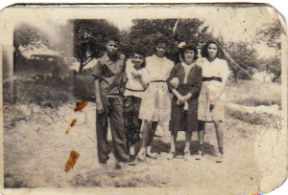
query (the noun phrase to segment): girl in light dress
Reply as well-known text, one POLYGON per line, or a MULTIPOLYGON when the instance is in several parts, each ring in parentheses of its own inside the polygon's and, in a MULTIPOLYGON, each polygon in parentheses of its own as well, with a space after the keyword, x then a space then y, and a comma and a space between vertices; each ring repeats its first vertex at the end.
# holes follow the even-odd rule
MULTIPOLYGON (((225 88, 228 77, 230 73, 228 65, 226 60, 220 58, 220 54, 221 50, 217 42, 213 41, 208 41, 201 51, 202 57, 200 64, 202 68, 202 72, 203 80, 202 86, 199 98, 198 113, 199 125, 200 131, 204 131, 206 122, 213 122, 215 127, 218 145, 218 153, 216 162, 222 162, 224 153, 223 148, 223 127, 225 111, 225 103, 226 99, 225 88)), ((200 145, 203 145, 204 135, 201 141, 200 139, 200 145)), ((204 149, 202 152, 204 153, 204 149)))
POLYGON ((167 84, 167 80, 169 77, 170 73, 174 66, 173 62, 165 57, 165 55, 167 48, 167 41, 163 38, 159 38, 156 42, 154 50, 155 54, 152 56, 146 58, 146 62, 147 78, 143 79, 148 86, 144 94, 141 104, 139 114, 139 118, 142 119, 143 131, 142 141, 140 150, 138 154, 138 159, 143 161, 146 157, 156 158, 157 154, 151 152, 153 139, 157 126, 160 121, 170 121, 171 113, 171 99, 167 84))

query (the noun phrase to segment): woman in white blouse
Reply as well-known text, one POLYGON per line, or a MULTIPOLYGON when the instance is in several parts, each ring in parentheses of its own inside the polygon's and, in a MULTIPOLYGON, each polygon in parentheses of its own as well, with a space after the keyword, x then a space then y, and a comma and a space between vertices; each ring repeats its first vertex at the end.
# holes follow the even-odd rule
POLYGON ((219 58, 221 50, 217 42, 213 41, 209 41, 203 48, 201 53, 203 57, 199 63, 200 63, 202 70, 203 81, 201 90, 199 98, 198 113, 198 119, 200 122, 199 127, 201 131, 203 131, 202 138, 200 138, 200 151, 204 156, 204 151, 203 146, 205 123, 208 122, 213 122, 215 127, 218 145, 218 157, 216 162, 221 163, 223 160, 223 153, 224 155, 223 146, 223 126, 225 111, 225 100, 226 102, 225 86, 230 72, 226 60, 219 58))
POLYGON ((171 109, 171 99, 167 84, 167 80, 174 65, 172 61, 166 58, 165 55, 167 48, 167 42, 164 38, 159 38, 155 45, 155 54, 152 56, 146 58, 146 65, 147 77, 142 79, 149 85, 145 91, 141 104, 139 113, 139 117, 142 121, 143 125, 143 134, 141 147, 138 156, 138 160, 145 160, 146 156, 152 158, 156 158, 157 154, 151 152, 152 142, 158 123, 165 121, 170 121, 171 109))

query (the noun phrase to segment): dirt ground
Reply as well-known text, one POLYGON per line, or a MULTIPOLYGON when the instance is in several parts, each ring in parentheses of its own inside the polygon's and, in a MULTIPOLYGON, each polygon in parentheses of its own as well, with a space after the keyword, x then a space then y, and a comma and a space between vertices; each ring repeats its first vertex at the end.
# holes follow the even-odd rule
POLYGON ((191 149, 192 153, 191 159, 187 161, 183 160, 184 132, 180 133, 177 144, 177 157, 172 160, 167 160, 166 156, 169 149, 169 131, 159 129, 152 149, 159 154, 158 159, 148 159, 144 162, 136 162, 135 166, 127 165, 122 165, 121 169, 115 169, 113 159, 105 166, 99 166, 97 159, 95 121, 95 103, 90 103, 82 112, 74 113, 74 104, 68 103, 56 109, 42 108, 36 105, 20 105, 15 108, 7 108, 4 113, 5 128, 4 137, 5 179, 5 187, 17 188, 22 187, 146 187, 186 187, 197 194, 211 194, 220 190, 232 194, 242 194, 257 193, 259 189, 259 184, 262 174, 262 168, 257 162, 258 153, 254 146, 261 134, 261 129, 266 128, 266 132, 278 132, 280 127, 265 127, 258 124, 252 124, 235 118, 229 115, 226 116, 224 141, 225 145, 225 157, 223 163, 216 163, 215 153, 217 144, 214 129, 212 124, 207 125, 205 140, 205 149, 207 154, 202 160, 195 160, 195 155, 198 148, 197 135, 193 134, 191 149), (80 156, 73 169, 66 173, 63 168, 72 150, 79 152, 80 156), (75 126, 70 128, 69 125, 74 118, 78 118, 75 126), (70 133, 65 134, 68 128, 70 133))

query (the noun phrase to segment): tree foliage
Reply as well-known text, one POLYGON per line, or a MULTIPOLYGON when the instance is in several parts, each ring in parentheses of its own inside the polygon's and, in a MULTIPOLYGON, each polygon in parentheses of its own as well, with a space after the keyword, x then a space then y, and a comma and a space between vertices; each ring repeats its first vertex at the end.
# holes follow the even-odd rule
POLYGON ((26 24, 21 24, 15 28, 13 36, 13 43, 16 50, 21 46, 25 47, 26 46, 30 44, 35 44, 40 41, 45 45, 48 46, 50 45, 47 37, 45 33, 40 31, 40 29, 36 28, 33 26, 26 24))
POLYGON ((260 64, 265 67, 264 68, 267 73, 268 72, 272 73, 274 76, 272 80, 273 82, 278 81, 280 81, 281 71, 281 61, 280 57, 281 43, 281 36, 282 30, 283 32, 282 26, 279 20, 274 20, 273 22, 265 24, 262 28, 258 30, 256 38, 256 42, 259 43, 263 43, 267 45, 267 46, 275 49, 276 51, 276 56, 263 60, 260 60, 260 64))
POLYGON ((240 79, 251 79, 249 75, 252 75, 253 71, 253 68, 257 68, 258 60, 258 58, 256 50, 247 42, 241 42, 233 43, 235 42, 231 42, 227 44, 226 49, 229 53, 236 63, 238 65, 232 64, 231 65, 232 69, 234 78, 235 83, 236 82, 240 79))
POLYGON ((262 28, 258 30, 256 40, 257 43, 261 43, 264 42, 268 47, 272 47, 279 50, 281 49, 281 39, 282 27, 280 22, 278 19, 270 23, 265 24, 262 28))
POLYGON ((208 39, 209 35, 207 32, 208 27, 203 25, 203 21, 195 18, 189 19, 138 19, 133 21, 133 25, 130 31, 128 40, 130 45, 136 46, 141 45, 144 49, 147 55, 152 55, 155 41, 159 36, 165 37, 168 41, 168 57, 173 60, 178 57, 176 56, 177 49, 177 44, 182 41, 191 42, 198 42, 203 40, 201 39, 208 39))
POLYGON ((100 57, 103 53, 105 40, 109 37, 119 37, 120 33, 118 28, 106 20, 102 19, 93 20, 79 19, 73 21, 74 27, 74 56, 81 62, 85 61, 87 56, 86 57, 86 52, 89 51, 93 58, 94 57, 100 57))

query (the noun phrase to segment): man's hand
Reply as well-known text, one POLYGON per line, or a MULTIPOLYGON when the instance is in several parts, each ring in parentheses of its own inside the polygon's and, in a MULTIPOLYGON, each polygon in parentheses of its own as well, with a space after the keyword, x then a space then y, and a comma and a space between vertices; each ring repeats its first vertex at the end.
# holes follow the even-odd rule
POLYGON ((96 104, 96 108, 97 114, 103 114, 104 113, 104 109, 102 103, 101 102, 97 102, 96 104))
POLYGON ((104 109, 102 108, 96 108, 97 114, 103 114, 104 113, 104 109))

